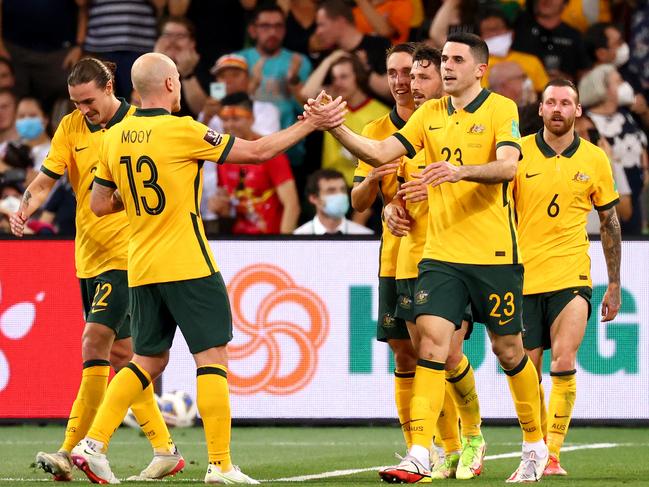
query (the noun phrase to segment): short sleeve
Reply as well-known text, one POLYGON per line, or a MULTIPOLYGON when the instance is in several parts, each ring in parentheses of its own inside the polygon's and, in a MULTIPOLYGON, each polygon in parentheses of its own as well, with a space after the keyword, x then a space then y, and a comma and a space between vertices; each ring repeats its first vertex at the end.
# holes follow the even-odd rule
POLYGON ((70 144, 70 139, 68 134, 69 128, 68 120, 64 120, 59 126, 54 135, 51 144, 50 150, 41 167, 41 172, 54 179, 58 179, 63 176, 70 162, 73 158, 72 147, 70 144))
POLYGON ((520 144, 521 140, 517 107, 513 101, 505 98, 501 98, 494 108, 493 120, 496 144, 496 149, 503 146, 512 146, 521 151, 520 144))
POLYGON ((425 105, 414 112, 413 114, 402 128, 397 132, 394 135, 404 146, 407 152, 407 156, 412 158, 424 147, 425 133, 425 116, 427 111, 425 105))
POLYGON ((99 149, 98 164, 96 169, 94 182, 103 186, 113 188, 117 188, 108 164, 108 156, 107 145, 104 137, 99 149))
POLYGON ((206 126, 187 117, 188 126, 184 132, 184 137, 190 150, 190 158, 198 160, 206 160, 218 163, 224 163, 234 143, 235 137, 228 134, 221 134, 206 126))
POLYGON ((591 199, 596 210, 601 211, 607 210, 615 206, 619 201, 619 196, 616 189, 611 166, 609 161, 604 152, 600 150, 596 153, 597 171, 592 194, 591 199))

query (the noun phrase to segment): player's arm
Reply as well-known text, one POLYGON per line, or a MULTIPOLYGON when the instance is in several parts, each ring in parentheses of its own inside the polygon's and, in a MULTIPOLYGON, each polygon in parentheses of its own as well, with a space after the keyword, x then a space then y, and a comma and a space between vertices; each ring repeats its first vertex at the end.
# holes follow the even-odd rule
POLYGON ((95 179, 91 192, 90 207, 92 212, 99 217, 124 210, 124 206, 118 191, 115 187, 105 185, 103 181, 101 182, 95 179))
POLYGON ((394 136, 381 140, 375 140, 357 134, 343 124, 329 131, 336 139, 356 157, 374 167, 378 167, 406 155, 407 151, 403 144, 394 136))
POLYGON ((283 207, 282 216, 280 224, 280 234, 291 234, 297 226, 300 212, 300 205, 296 185, 294 179, 290 179, 285 181, 278 185, 276 189, 278 197, 283 207))
POLYGON ((43 172, 39 172, 35 179, 33 180, 24 192, 19 211, 10 216, 10 225, 11 231, 15 236, 22 237, 24 233, 24 225, 31 216, 45 201, 57 180, 49 176, 43 172))
POLYGON ((606 262, 609 284, 606 292, 603 298, 601 312, 603 322, 610 321, 614 319, 618 312, 621 304, 620 273, 621 257, 621 231, 615 207, 608 209, 599 211, 601 242, 606 262))
MULTIPOLYGON (((371 207, 375 200, 379 190, 379 183, 383 177, 394 173, 399 168, 399 163, 390 163, 371 170, 365 178, 360 181, 355 181, 351 193, 351 200, 352 206, 357 212, 362 212, 371 207)), ((383 202, 387 204, 388 200, 383 202)))
POLYGON ((477 165, 466 165, 456 166, 447 161, 436 162, 429 165, 421 172, 422 183, 430 184, 434 187, 447 182, 455 183, 462 180, 487 184, 496 184, 513 180, 515 176, 520 154, 520 148, 509 145, 504 145, 497 148, 496 153, 496 160, 485 164, 477 165))

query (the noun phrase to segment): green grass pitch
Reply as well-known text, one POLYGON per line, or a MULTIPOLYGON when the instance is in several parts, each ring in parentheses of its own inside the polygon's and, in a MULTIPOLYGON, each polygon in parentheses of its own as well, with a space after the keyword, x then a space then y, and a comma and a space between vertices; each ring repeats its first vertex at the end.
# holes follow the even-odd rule
MULTIPOLYGON (((293 486, 300 483, 312 486, 362 486, 381 485, 376 471, 362 470, 394 463, 394 451, 404 453, 400 431, 397 427, 280 427, 274 428, 240 427, 233 430, 232 448, 234 461, 248 474, 273 486, 293 486), (332 475, 332 471, 361 471, 344 475, 332 475), (305 480, 294 479, 302 476, 313 476, 305 480), (293 481, 277 480, 294 477, 293 481)), ((566 478, 548 478, 543 480, 545 485, 568 486, 649 486, 649 429, 611 428, 574 428, 570 431, 562 461, 570 476, 566 478)), ((56 451, 63 435, 62 426, 0 426, 0 486, 41 486, 50 478, 32 466, 35 454, 38 450, 56 451)), ((517 428, 491 427, 483 429, 488 445, 484 473, 480 478, 470 481, 472 485, 501 486, 517 465, 520 448, 520 432, 517 428)), ((147 441, 134 430, 120 428, 113 438, 108 456, 114 471, 122 479, 139 472, 151 459, 151 451, 147 441)), ((190 428, 171 431, 187 462, 185 470, 172 479, 163 482, 168 486, 185 486, 193 483, 201 485, 206 468, 206 453, 202 428, 190 428)), ((74 485, 88 484, 84 475, 76 471, 74 485)), ((446 480, 442 484, 461 483, 455 480, 446 480)), ((152 485, 129 481, 128 485, 152 485)))

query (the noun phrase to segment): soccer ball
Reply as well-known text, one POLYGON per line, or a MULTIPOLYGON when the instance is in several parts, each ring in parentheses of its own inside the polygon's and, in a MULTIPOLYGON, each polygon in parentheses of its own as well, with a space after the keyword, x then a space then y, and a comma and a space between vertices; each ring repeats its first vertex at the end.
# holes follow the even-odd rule
MULTIPOLYGON (((167 426, 180 428, 193 426, 197 415, 197 408, 193 400, 189 394, 183 391, 172 391, 174 392, 164 393, 161 397, 156 395, 155 396, 163 418, 167 426)), ((129 409, 122 423, 131 428, 139 429, 140 427, 136 418, 131 409, 129 409)))
POLYGON ((162 415, 167 425, 180 428, 193 426, 197 415, 197 407, 192 398, 189 394, 183 391, 173 391, 168 393, 164 393, 160 398, 159 405, 162 415))

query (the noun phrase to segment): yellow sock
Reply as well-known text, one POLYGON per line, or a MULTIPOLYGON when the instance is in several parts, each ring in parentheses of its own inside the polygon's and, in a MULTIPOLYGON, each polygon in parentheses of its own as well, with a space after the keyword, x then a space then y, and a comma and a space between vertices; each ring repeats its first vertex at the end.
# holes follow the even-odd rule
POLYGON ((110 368, 110 363, 106 360, 89 360, 83 363, 83 368, 82 377, 77 396, 72 406, 66 428, 64 441, 60 449, 69 453, 80 440, 84 438, 94 419, 99 407, 102 402, 106 390, 110 368))
POLYGON ((410 422, 410 403, 412 396, 412 391, 415 373, 414 371, 398 372, 400 371, 395 370, 395 399, 397 411, 400 423, 407 449, 409 449, 412 443, 411 439, 410 422))
POLYGON ((411 430, 412 446, 419 445, 429 450, 431 444, 435 425, 443 406, 445 390, 444 363, 418 359, 413 386, 413 395, 411 401, 411 430))
POLYGON ((148 373, 133 362, 129 362, 127 366, 120 370, 109 384, 104 401, 103 401, 87 436, 92 439, 103 444, 103 452, 107 449, 111 437, 122 421, 129 407, 140 393, 149 386, 151 379, 148 373))
POLYGON ((450 393, 449 389, 453 388, 447 381, 446 386, 446 391, 442 409, 437 420, 437 429, 446 454, 461 451, 462 447, 460 438, 458 422, 458 416, 455 403, 450 393))
POLYGON ((560 451, 569 428, 572 412, 576 397, 576 370, 562 372, 551 372, 552 384, 548 413, 551 425, 548 431, 547 441, 549 452, 555 455, 559 458, 560 451))
POLYGON ((229 471, 232 467, 230 455, 231 415, 226 367, 218 364, 200 366, 197 370, 197 406, 203 422, 207 445, 209 462, 215 464, 224 472, 229 471))
POLYGON ((540 405, 541 421, 541 428, 544 439, 547 439, 548 430, 547 413, 547 407, 545 401, 544 389, 542 384, 543 383, 539 382, 540 405))
POLYGON ((538 381, 538 377, 534 366, 526 355, 514 369, 509 370, 505 370, 508 380, 511 394, 513 399, 518 419, 522 429, 524 442, 532 443, 543 440, 541 428, 540 409, 540 403, 538 381))
POLYGON ((154 395, 153 385, 149 384, 135 399, 131 406, 131 408, 145 436, 151 444, 155 454, 166 454, 175 453, 176 449, 168 429, 163 418, 154 395))
POLYGON ((450 392, 457 406, 462 426, 462 435, 466 438, 473 436, 481 435, 481 416, 478 396, 475 385, 474 371, 467 358, 464 354, 461 360, 457 367, 450 371, 446 371, 446 379, 453 387, 450 388, 450 392))

